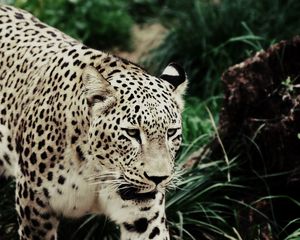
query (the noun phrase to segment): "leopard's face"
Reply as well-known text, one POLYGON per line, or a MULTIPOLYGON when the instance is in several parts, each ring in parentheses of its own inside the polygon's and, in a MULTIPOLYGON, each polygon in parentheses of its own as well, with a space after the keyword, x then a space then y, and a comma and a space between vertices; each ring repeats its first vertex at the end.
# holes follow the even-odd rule
POLYGON ((106 182, 110 187, 120 192, 123 197, 132 197, 138 194, 152 193, 158 191, 164 191, 164 189, 171 181, 174 174, 174 160, 181 143, 181 109, 173 85, 162 79, 151 76, 144 73, 137 73, 133 74, 129 72, 126 74, 116 74, 108 80, 110 85, 111 96, 106 98, 106 100, 102 99, 93 105, 93 117, 89 134, 90 140, 90 153, 94 160, 101 169, 101 177, 99 174, 99 179, 102 183, 106 182), (104 108, 103 104, 108 104, 104 108), (99 112, 97 108, 101 109, 99 112))

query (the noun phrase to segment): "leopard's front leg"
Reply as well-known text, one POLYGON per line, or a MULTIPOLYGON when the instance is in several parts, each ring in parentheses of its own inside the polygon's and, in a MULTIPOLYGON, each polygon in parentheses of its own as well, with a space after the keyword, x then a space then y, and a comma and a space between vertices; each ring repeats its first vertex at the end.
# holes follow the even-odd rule
POLYGON ((151 199, 141 200, 134 199, 130 200, 125 200, 121 198, 118 194, 109 197, 105 204, 106 204, 105 209, 106 214, 113 220, 120 225, 121 233, 121 240, 146 240, 150 239, 163 240, 169 240, 169 234, 166 222, 165 209, 165 197, 163 193, 157 192, 151 199))
POLYGON ((47 195, 46 190, 42 191, 38 191, 30 186, 30 180, 22 176, 18 176, 16 180, 16 208, 18 215, 19 228, 19 232, 20 240, 57 240, 57 231, 59 220, 55 214, 51 210, 48 204, 45 194, 47 195))
POLYGON ((155 199, 143 204, 144 203, 136 203, 137 205, 130 203, 122 206, 129 209, 129 214, 133 214, 128 216, 127 220, 122 222, 120 226, 121 228, 121 240, 153 239, 168 240, 169 238, 169 233, 167 228, 165 212, 165 198, 163 194, 157 192, 155 199))

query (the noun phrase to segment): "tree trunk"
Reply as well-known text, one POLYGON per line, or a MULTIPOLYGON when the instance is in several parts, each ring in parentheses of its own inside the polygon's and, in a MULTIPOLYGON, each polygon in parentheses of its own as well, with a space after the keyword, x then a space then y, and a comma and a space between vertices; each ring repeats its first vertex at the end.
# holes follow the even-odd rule
MULTIPOLYGON (((249 178, 250 184, 256 191, 251 193, 253 197, 249 202, 258 196, 269 195, 286 195, 300 201, 299 187, 300 183, 300 36, 288 41, 283 41, 271 47, 267 50, 259 52, 254 56, 237 65, 230 68, 223 74, 222 79, 224 85, 225 97, 220 115, 219 126, 220 137, 230 158, 238 156, 240 167, 239 174, 249 178), (258 179, 257 176, 261 176, 262 181, 251 181, 251 179, 258 179)), ((300 216, 299 209, 292 202, 280 199, 272 202, 277 220, 287 221, 300 216)), ((212 158, 220 158, 223 153, 221 148, 217 145, 212 152, 212 158)), ((271 205, 264 206, 265 211, 271 212, 271 205)))
POLYGON ((289 181, 299 181, 300 173, 300 60, 300 37, 296 37, 290 41, 283 41, 273 46, 266 51, 259 52, 253 57, 248 59, 243 62, 228 69, 223 75, 222 80, 224 84, 225 93, 225 97, 220 117, 219 127, 222 140, 231 154, 241 154, 240 149, 235 145, 242 145, 243 153, 248 154, 252 165, 260 170, 264 162, 266 169, 262 170, 268 173, 287 171, 291 171, 289 181))

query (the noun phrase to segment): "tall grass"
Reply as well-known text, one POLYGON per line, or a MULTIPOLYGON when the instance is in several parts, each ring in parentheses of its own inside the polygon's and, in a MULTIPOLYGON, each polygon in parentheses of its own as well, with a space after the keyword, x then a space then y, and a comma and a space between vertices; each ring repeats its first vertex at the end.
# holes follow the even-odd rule
POLYGON ((189 99, 186 109, 183 114, 183 124, 186 130, 183 135, 184 141, 181 154, 178 159, 178 164, 183 167, 184 173, 177 189, 169 193, 167 199, 167 214, 173 239, 233 239, 237 240, 244 239, 297 239, 300 227, 299 219, 289 218, 288 223, 276 214, 277 210, 273 208, 278 205, 278 200, 300 210, 299 200, 293 198, 287 195, 271 195, 269 189, 272 179, 276 179, 277 175, 287 173, 280 173, 272 175, 259 175, 252 169, 248 169, 249 174, 245 176, 241 174, 244 170, 240 169, 243 160, 238 158, 228 159, 225 151, 223 158, 218 160, 211 160, 209 154, 205 153, 205 148, 217 135, 217 130, 213 121, 218 121, 218 110, 219 104, 222 99, 218 97, 201 102, 195 98, 189 99), (214 117, 209 116, 211 111, 214 117))
POLYGON ((11 180, 5 180, 2 178, 0 178, 0 239, 3 240, 12 240, 17 239, 17 215, 15 211, 15 184, 14 180, 10 179, 11 180))
POLYGON ((206 145, 211 139, 213 135, 213 129, 206 108, 209 108, 214 114, 214 121, 218 122, 218 114, 220 103, 223 99, 219 96, 215 96, 200 102, 198 98, 190 97, 187 100, 183 114, 183 121, 182 125, 183 131, 183 142, 180 153, 177 160, 177 163, 181 163, 185 162, 188 156, 192 153, 198 150, 202 147, 206 145))
POLYGON ((300 9, 300 2, 296 0, 266 0, 262 1, 246 0, 222 0, 218 1, 208 0, 191 0, 187 1, 175 0, 166 0, 161 12, 161 21, 170 31, 160 46, 152 52, 151 59, 144 62, 155 72, 159 73, 162 67, 173 61, 181 63, 187 71, 191 81, 190 86, 190 93, 203 99, 220 94, 220 75, 230 66, 241 61, 255 52, 269 46, 269 45, 282 39, 287 39, 299 33, 300 18, 298 17, 300 9))

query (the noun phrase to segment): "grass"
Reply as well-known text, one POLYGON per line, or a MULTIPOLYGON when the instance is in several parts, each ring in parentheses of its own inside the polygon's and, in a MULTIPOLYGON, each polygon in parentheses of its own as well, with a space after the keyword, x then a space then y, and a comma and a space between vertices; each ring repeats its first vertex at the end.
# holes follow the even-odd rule
POLYGON ((12 179, 8 181, 0 178, 0 232, 0 239, 3 240, 12 240, 17 239, 17 216, 15 210, 15 197, 14 199, 15 192, 14 194, 15 188, 15 183, 12 179))
MULTIPOLYGON (((178 163, 186 168, 177 190, 169 193, 167 203, 167 214, 174 239, 251 239, 298 239, 300 226, 299 219, 291 217, 284 220, 277 214, 281 203, 289 207, 285 209, 293 209, 300 210, 299 201, 287 195, 272 195, 270 191, 272 180, 285 173, 259 175, 252 169, 248 169, 248 176, 240 174, 244 171, 241 167, 244 160, 237 158, 228 158, 225 151, 222 159, 212 160, 209 155, 200 151, 198 155, 194 155, 195 150, 204 149, 217 135, 217 131, 212 121, 218 121, 218 115, 221 97, 215 97, 202 102, 194 98, 188 99, 188 103, 183 115, 183 125, 186 130, 183 135, 184 141, 181 154, 178 159, 178 163), (214 117, 209 116, 211 111, 214 117)), ((253 145, 256 139, 251 139, 253 145)))
POLYGON ((170 62, 175 61, 181 63, 186 70, 190 79, 190 94, 205 100, 211 96, 219 95, 221 91, 220 78, 222 73, 229 67, 239 62, 273 43, 284 39, 288 39, 295 35, 299 34, 299 29, 300 19, 297 17, 300 10, 300 2, 296 0, 268 0, 260 1, 238 0, 223 0, 219 1, 205 0, 192 0, 188 1, 174 0, 167 0, 161 9, 160 16, 160 21, 170 30, 162 43, 145 61, 146 65, 156 73, 160 73, 162 68, 170 62))
MULTIPOLYGON (((296 240, 300 239, 300 228, 297 229, 286 237, 284 240, 296 240)), ((289 227, 290 225, 295 224, 299 225, 300 223, 300 219, 298 219, 300 218, 296 219, 287 224, 287 226, 285 228, 289 227)))
POLYGON ((198 239, 199 235, 203 237, 199 238, 203 240, 205 236, 210 236, 219 239, 223 237, 230 239, 238 236, 230 224, 227 219, 230 215, 231 210, 227 203, 225 204, 224 194, 228 193, 231 191, 239 191, 239 189, 243 187, 233 182, 226 181, 227 166, 223 160, 206 163, 201 163, 191 169, 187 170, 183 176, 183 180, 179 185, 177 190, 169 194, 167 204, 167 215, 171 226, 171 230, 175 239, 198 239))
POLYGON ((183 142, 182 146, 181 151, 178 158, 177 163, 183 163, 187 159, 188 155, 198 150, 202 146, 203 146, 209 142, 213 135, 214 131, 211 124, 211 120, 209 119, 208 114, 206 108, 209 108, 214 114, 214 121, 218 122, 218 115, 217 113, 219 109, 220 103, 222 99, 219 95, 215 97, 211 97, 204 101, 199 101, 199 99, 194 97, 188 98, 185 105, 185 109, 183 113, 183 122, 182 126, 183 130, 183 142))

